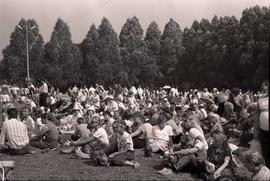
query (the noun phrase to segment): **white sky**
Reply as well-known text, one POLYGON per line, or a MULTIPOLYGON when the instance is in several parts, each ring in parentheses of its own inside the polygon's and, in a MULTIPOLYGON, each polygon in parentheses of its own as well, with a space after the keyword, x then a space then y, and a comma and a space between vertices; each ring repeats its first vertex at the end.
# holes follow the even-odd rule
MULTIPOLYGON (((190 27, 195 18, 200 21, 203 18, 212 19, 214 15, 221 16, 235 16, 239 19, 243 10, 256 5, 265 6, 270 6, 270 0, 0 0, 0 52, 9 44, 9 39, 11 34, 21 18, 30 19, 35 19, 39 26, 40 31, 46 43, 49 39, 52 31, 58 17, 62 18, 70 27, 73 42, 78 43, 82 41, 89 29, 89 28, 93 22, 98 27, 100 24, 102 17, 108 18, 118 35, 126 19, 135 15, 139 20, 145 32, 152 20, 157 22, 161 31, 163 31, 165 25, 169 20, 171 18, 178 22, 182 30, 186 27, 190 27)), ((0 53, 0 59, 2 59, 2 53, 0 53)))

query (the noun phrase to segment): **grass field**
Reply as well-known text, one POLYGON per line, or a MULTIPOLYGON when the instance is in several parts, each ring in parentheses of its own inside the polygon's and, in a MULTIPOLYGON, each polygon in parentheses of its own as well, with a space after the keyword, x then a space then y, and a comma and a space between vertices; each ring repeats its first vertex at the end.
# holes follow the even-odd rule
POLYGON ((151 157, 143 157, 143 150, 136 150, 136 159, 141 163, 141 167, 137 168, 127 167, 99 167, 93 166, 86 160, 81 160, 73 158, 72 154, 68 155, 59 154, 59 150, 51 151, 45 153, 41 153, 38 149, 36 154, 21 156, 1 155, 1 160, 15 160, 15 168, 9 178, 9 180, 199 180, 196 174, 192 175, 188 173, 180 173, 169 176, 163 176, 156 174, 156 171, 162 168, 161 158, 160 160, 158 155, 154 155, 151 157))

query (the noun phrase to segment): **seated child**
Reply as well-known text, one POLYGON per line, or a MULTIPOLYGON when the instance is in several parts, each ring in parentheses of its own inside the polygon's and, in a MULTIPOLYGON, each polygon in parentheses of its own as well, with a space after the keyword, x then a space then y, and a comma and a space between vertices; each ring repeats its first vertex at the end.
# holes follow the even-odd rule
POLYGON ((125 165, 134 167, 135 168, 140 166, 140 164, 139 163, 135 161, 135 154, 133 146, 133 142, 131 137, 130 134, 125 131, 126 127, 126 125, 125 121, 120 120, 113 122, 113 128, 116 135, 117 145, 118 150, 115 152, 109 155, 109 157, 110 163, 121 166, 125 165))
POLYGON ((88 138, 90 133, 90 130, 86 127, 88 126, 86 122, 83 117, 79 117, 77 120, 78 124, 75 128, 75 131, 71 138, 74 141, 81 139, 88 138))

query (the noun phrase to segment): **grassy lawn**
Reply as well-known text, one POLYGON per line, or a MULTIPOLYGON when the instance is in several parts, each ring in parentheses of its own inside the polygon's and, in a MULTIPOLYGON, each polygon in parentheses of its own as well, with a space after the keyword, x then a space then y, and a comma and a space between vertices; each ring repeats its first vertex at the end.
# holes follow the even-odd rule
POLYGON ((161 161, 158 154, 151 157, 143 157, 143 150, 136 150, 136 159, 141 163, 141 167, 137 168, 127 167, 99 167, 91 166, 87 160, 81 160, 72 158, 72 154, 68 155, 59 154, 57 150, 44 153, 42 153, 38 149, 36 154, 21 156, 1 155, 1 160, 14 160, 16 166, 9 178, 11 180, 199 180, 197 176, 186 173, 180 173, 169 176, 163 176, 156 174, 156 171, 162 168, 161 161))

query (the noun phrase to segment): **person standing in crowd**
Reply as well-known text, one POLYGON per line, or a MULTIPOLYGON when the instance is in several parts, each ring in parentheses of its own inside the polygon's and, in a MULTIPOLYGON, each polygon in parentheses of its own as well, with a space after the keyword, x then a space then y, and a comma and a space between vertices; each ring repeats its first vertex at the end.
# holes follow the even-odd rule
POLYGON ((223 85, 222 88, 217 97, 218 99, 219 104, 218 105, 217 114, 220 116, 222 116, 225 110, 224 105, 226 101, 227 103, 228 97, 229 99, 229 94, 227 90, 227 86, 225 85, 223 85))
POLYGON ((269 85, 267 81, 264 81, 261 86, 262 92, 262 94, 257 103, 258 107, 257 113, 259 118, 257 125, 254 130, 255 130, 255 132, 259 134, 255 135, 255 139, 259 139, 262 149, 262 154, 265 160, 266 164, 266 165, 269 169, 270 165, 269 150, 269 117, 268 99, 269 101, 268 92, 268 87, 269 85))
POLYGON ((42 81, 42 84, 40 88, 39 87, 40 96, 39 103, 39 107, 47 107, 47 103, 48 91, 48 86, 46 82, 44 81, 42 81))
POLYGON ((27 128, 25 124, 18 120, 18 112, 15 108, 11 108, 7 110, 8 120, 4 121, 3 124, 2 131, 1 129, 0 142, 1 148, 4 149, 5 147, 5 141, 6 139, 8 144, 7 149, 9 153, 16 155, 24 155, 28 153, 31 153, 27 128))

